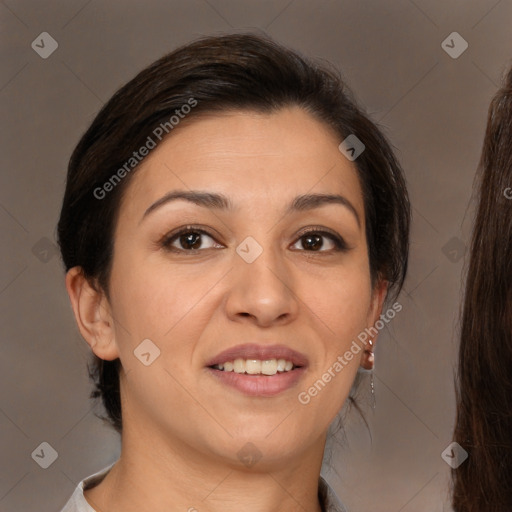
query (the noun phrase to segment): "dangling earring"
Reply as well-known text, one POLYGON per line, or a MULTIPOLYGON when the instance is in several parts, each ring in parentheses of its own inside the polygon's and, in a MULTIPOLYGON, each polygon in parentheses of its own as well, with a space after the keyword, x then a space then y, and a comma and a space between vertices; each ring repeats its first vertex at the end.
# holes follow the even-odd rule
POLYGON ((375 409, 376 407, 376 400, 374 388, 374 377, 373 373, 374 365, 374 354, 371 348, 373 348, 373 344, 372 340, 368 340, 368 344, 370 345, 370 349, 363 351, 368 355, 367 359, 363 364, 363 365, 358 368, 358 372, 363 373, 370 373, 370 385, 372 397, 372 408, 375 409))
MULTIPOLYGON (((374 359, 374 355, 373 351, 370 350, 370 354, 372 354, 368 357, 371 358, 372 363, 371 374, 371 378, 370 383, 372 398, 372 407, 375 411, 376 405, 376 401, 374 387, 374 374, 373 369, 374 359)), ((368 340, 371 347, 373 346, 373 344, 372 340, 368 340)))

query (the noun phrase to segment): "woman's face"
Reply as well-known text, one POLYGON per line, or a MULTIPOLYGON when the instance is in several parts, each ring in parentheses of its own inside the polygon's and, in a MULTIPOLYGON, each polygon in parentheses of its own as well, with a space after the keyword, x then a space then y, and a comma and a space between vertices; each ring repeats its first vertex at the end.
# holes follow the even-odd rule
POLYGON ((239 112, 201 117, 181 126, 148 155, 137 170, 123 197, 116 231, 111 279, 112 357, 120 357, 123 369, 121 376, 124 429, 190 449, 204 456, 238 462, 248 441, 268 464, 297 455, 319 443, 346 399, 364 351, 355 352, 353 340, 379 317, 383 294, 372 293, 367 252, 363 198, 355 167, 337 148, 340 142, 326 127, 299 108, 288 108, 273 114, 239 112), (230 208, 218 199, 198 202, 163 198, 174 192, 211 194, 225 198, 230 208), (340 201, 316 201, 306 198, 312 194, 340 195, 340 201), (354 358, 341 365, 340 358, 352 347, 354 358), (300 367, 284 373, 288 366, 280 358, 300 367), (307 392, 317 382, 316 392, 307 392))

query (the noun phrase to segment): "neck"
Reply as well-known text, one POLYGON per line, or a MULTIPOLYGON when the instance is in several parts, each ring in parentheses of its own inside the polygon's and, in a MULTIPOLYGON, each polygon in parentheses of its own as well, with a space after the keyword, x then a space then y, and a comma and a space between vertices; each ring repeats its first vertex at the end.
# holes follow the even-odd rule
POLYGON ((325 435, 308 448, 284 460, 276 460, 266 466, 262 460, 249 469, 240 464, 214 456, 208 456, 190 446, 170 440, 157 432, 133 428, 127 423, 123 428, 121 457, 100 484, 84 493, 85 498, 98 512, 107 510, 128 512, 146 510, 157 512, 180 510, 191 512, 224 512, 239 511, 242 506, 245 512, 294 512, 301 510, 312 512, 321 512, 318 496, 318 484, 325 442, 325 435), (151 441, 142 443, 141 439, 151 441))

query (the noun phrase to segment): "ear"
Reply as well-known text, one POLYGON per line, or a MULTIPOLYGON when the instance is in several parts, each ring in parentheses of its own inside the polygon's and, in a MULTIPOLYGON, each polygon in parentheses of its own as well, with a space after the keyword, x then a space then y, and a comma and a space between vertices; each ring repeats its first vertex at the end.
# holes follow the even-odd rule
POLYGON ((65 280, 66 287, 74 313, 77 324, 82 336, 90 346, 95 355, 105 360, 113 360, 120 356, 115 341, 115 335, 110 306, 104 292, 98 287, 93 287, 83 274, 81 267, 73 267, 67 272, 65 280))
MULTIPOLYGON (((389 283, 381 279, 376 285, 373 291, 371 304, 369 309, 368 318, 368 327, 371 332, 375 330, 374 326, 381 315, 383 306, 387 293, 389 283)), ((360 366, 368 370, 373 369, 374 363, 374 355, 373 350, 376 344, 378 336, 378 333, 369 337, 368 344, 361 354, 360 362, 360 366)))

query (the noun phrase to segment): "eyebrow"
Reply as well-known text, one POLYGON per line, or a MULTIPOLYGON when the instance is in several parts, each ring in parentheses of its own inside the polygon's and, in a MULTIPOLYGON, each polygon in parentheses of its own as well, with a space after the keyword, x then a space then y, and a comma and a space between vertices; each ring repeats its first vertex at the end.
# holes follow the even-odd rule
MULTIPOLYGON (((166 194, 147 208, 142 217, 141 221, 151 213, 165 204, 178 200, 184 200, 205 208, 220 210, 235 211, 235 207, 229 198, 222 194, 199 191, 182 191, 176 190, 166 194)), ((284 214, 288 215, 292 213, 311 210, 329 204, 338 204, 347 208, 354 216, 359 227, 361 227, 361 220, 357 211, 351 202, 344 196, 337 194, 304 194, 294 198, 285 210, 284 214)))

